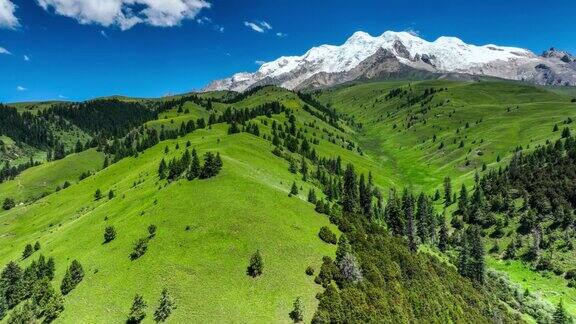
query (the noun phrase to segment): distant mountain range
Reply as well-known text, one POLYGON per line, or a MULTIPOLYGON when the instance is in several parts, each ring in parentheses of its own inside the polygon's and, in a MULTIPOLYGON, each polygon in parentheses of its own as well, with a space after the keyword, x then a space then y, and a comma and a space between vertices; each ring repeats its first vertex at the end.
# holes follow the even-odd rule
POLYGON ((541 55, 537 55, 527 49, 499 46, 490 44, 481 46, 467 44, 456 37, 440 37, 432 43, 410 33, 388 31, 376 37, 360 31, 355 33, 341 46, 323 45, 311 49, 301 56, 285 56, 264 64, 254 73, 238 73, 229 78, 213 81, 204 90, 224 90, 243 91, 255 86, 272 84, 295 90, 322 88, 353 81, 366 80, 420 78, 442 78, 471 79, 479 77, 490 77, 529 82, 542 85, 553 85, 576 86, 576 57, 569 53, 551 48, 541 55))

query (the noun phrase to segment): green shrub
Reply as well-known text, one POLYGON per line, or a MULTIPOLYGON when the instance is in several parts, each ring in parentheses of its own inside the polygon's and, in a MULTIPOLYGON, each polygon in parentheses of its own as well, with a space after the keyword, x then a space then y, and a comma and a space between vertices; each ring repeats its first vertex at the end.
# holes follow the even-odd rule
POLYGON ((318 236, 319 234, 320 239, 330 244, 336 244, 337 242, 337 238, 335 234, 326 226, 323 226, 320 230, 318 236))

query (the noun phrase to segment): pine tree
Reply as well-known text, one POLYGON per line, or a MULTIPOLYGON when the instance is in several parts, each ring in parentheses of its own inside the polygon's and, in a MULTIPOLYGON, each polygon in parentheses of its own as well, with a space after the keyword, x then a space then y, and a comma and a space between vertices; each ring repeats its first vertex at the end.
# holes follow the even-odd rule
POLYGON ((289 170, 290 172, 295 174, 297 172, 297 168, 296 163, 294 159, 290 159, 289 164, 289 170))
POLYGON ((191 158, 190 167, 188 170, 187 174, 187 178, 188 180, 192 180, 196 178, 200 175, 201 168, 200 161, 198 157, 197 152, 194 148, 191 154, 191 158))
POLYGON ((463 183, 462 185, 458 202, 458 209, 463 216, 466 221, 468 214, 468 193, 465 185, 463 183))
POLYGON ((417 203, 417 233, 422 243, 427 243, 429 238, 429 218, 431 218, 431 215, 429 215, 430 209, 428 205, 428 201, 426 197, 423 193, 420 193, 417 203))
POLYGON ((300 171, 302 175, 303 179, 303 181, 307 181, 308 173, 308 165, 305 158, 303 157, 302 156, 301 162, 300 171))
POLYGON ((104 235, 104 242, 107 243, 108 243, 115 239, 116 235, 116 232, 114 227, 112 226, 108 226, 105 228, 104 235))
POLYGON ((346 254, 351 253, 352 253, 352 248, 347 238, 346 234, 342 234, 338 240, 338 243, 336 253, 336 262, 338 263, 346 254))
POLYGON ((162 179, 166 178, 167 174, 167 166, 164 158, 161 159, 158 170, 159 178, 162 179))
POLYGON ((295 181, 294 181, 291 187, 290 194, 291 195, 298 195, 299 191, 295 181))
POLYGON ((264 265, 263 261, 262 256, 259 250, 257 250, 251 257, 247 271, 248 275, 253 276, 251 277, 256 277, 262 274, 264 265))
POLYGON ((451 179, 448 177, 447 176, 444 180, 444 193, 445 205, 448 206, 452 203, 452 190, 451 179))
POLYGON ((0 276, 0 280, 2 287, 1 292, 5 300, 8 309, 10 309, 17 305, 21 300, 24 294, 23 291, 23 272, 19 265, 13 261, 10 261, 5 267, 2 272, 0 276))
POLYGON ((359 192, 359 199, 360 205, 362 212, 365 216, 370 217, 372 210, 372 192, 370 184, 366 184, 364 174, 361 174, 360 177, 358 190, 359 192))
POLYGON ((146 317, 146 313, 145 311, 147 306, 144 300, 142 295, 136 294, 133 301, 127 321, 127 323, 136 324, 134 323, 139 323, 146 317))
POLYGON ((552 319, 552 323, 557 324, 569 324, 573 323, 572 319, 565 310, 563 305, 563 301, 561 300, 557 306, 552 319))
POLYGON ((417 250, 417 246, 415 238, 414 213, 414 199, 411 193, 405 192, 403 198, 403 208, 404 214, 406 221, 406 234, 408 238, 408 245, 409 249, 413 252, 417 250))
POLYGON ((308 193, 308 197, 307 198, 308 202, 313 203, 311 204, 316 204, 317 200, 316 194, 314 189, 312 188, 311 188, 308 193))
POLYGON ((32 246, 31 244, 27 244, 22 254, 22 259, 25 259, 32 255, 34 251, 32 246))
POLYGON ((170 315, 173 309, 177 308, 176 307, 174 302, 169 294, 168 290, 165 287, 162 291, 158 307, 154 313, 154 319, 157 323, 164 322, 170 315))
POLYGON ((108 197, 109 200, 113 199, 115 196, 114 192, 113 190, 109 190, 108 197))
POLYGON ((98 200, 102 198, 102 194, 100 189, 97 189, 95 192, 94 196, 95 200, 98 200))
POLYGON ((302 322, 303 320, 304 314, 303 316, 304 311, 304 307, 300 297, 299 297, 294 301, 293 305, 293 309, 290 313, 290 317, 295 323, 302 322))
POLYGON ((471 230, 469 244, 470 242, 470 266, 472 278, 474 280, 480 284, 484 284, 485 270, 486 267, 485 262, 485 253, 480 232, 480 228, 475 226, 470 229, 471 230))
POLYGON ((65 275, 62 281, 60 289, 63 295, 67 294, 71 291, 82 281, 84 276, 84 272, 82 266, 77 260, 73 260, 71 264, 67 270, 65 275))
POLYGON ((445 218, 446 217, 442 216, 441 223, 441 225, 439 235, 438 247, 441 252, 446 252, 448 243, 448 230, 445 218))
POLYGON ((344 179, 342 197, 342 203, 343 211, 349 213, 355 213, 358 202, 358 190, 356 178, 356 174, 354 168, 352 164, 348 164, 345 171, 344 175, 344 179))
POLYGON ((400 204, 397 196, 395 190, 391 190, 388 202, 385 208, 385 216, 388 226, 391 231, 393 235, 400 236, 404 235, 404 220, 402 216, 402 212, 400 208, 400 204))

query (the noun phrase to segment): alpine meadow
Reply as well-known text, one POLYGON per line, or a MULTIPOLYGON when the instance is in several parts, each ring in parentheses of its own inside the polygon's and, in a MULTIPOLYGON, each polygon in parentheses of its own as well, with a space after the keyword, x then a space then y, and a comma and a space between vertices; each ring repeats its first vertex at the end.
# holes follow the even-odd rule
MULTIPOLYGON (((439 36, 431 42, 414 30, 386 31, 378 36, 339 25, 333 32, 349 35, 341 45, 310 46, 305 39, 314 35, 316 44, 329 34, 319 31, 296 41, 301 28, 277 21, 249 18, 280 4, 246 4, 251 10, 210 0, 112 1, 109 7, 95 0, 40 0, 31 2, 0 0, 0 46, 0 70, 7 71, 1 85, 13 87, 16 64, 35 76, 54 72, 53 81, 29 80, 11 95, 0 92, 0 243, 0 323, 540 323, 569 324, 576 318, 576 57, 566 50, 550 48, 537 55, 532 49, 495 45, 473 45, 455 37, 439 36), (190 53, 210 59, 212 48, 228 51, 220 63, 195 65, 195 70, 171 71, 173 57, 190 53), (305 54, 260 62, 259 57, 278 57, 274 43, 284 41, 305 54), (237 69, 245 58, 258 52, 258 70, 213 80, 237 69), (158 95, 168 88, 180 89, 180 79, 201 78, 202 89, 158 95), (206 44, 193 47, 180 37, 188 31, 207 34, 206 44), (62 35, 69 49, 40 40, 42 33, 62 35), (115 71, 104 81, 95 69, 105 62, 115 71), (238 42, 258 43, 253 37, 268 39, 248 54, 238 42), (55 53, 69 59, 58 62, 34 62, 55 53), (88 33, 97 34, 105 46, 80 40, 88 33), (87 57, 100 52, 92 67, 71 57, 87 57), (209 38, 237 32, 240 36, 220 42, 209 38), (163 52, 141 50, 151 44, 167 47, 163 52), (56 93, 53 86, 68 90, 70 98, 56 93)), ((361 17, 379 18, 375 13, 351 8, 361 17)), ((328 4, 301 4, 315 13, 328 4)), ((328 14, 357 19, 339 8, 328 14)), ((482 43, 458 23, 472 41, 482 43)), ((486 26, 485 37, 498 33, 486 26)), ((369 0, 368 8, 383 9, 369 0)), ((515 10, 500 3, 500 10, 515 10)))

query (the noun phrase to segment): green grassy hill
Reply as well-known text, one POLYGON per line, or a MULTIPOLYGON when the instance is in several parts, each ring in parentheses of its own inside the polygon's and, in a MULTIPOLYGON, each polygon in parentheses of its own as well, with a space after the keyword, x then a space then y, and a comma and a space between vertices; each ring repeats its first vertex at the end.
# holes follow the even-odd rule
MULTIPOLYGON (((300 162, 301 154, 284 149, 274 154, 274 125, 290 125, 289 113, 256 116, 249 122, 258 125, 259 136, 244 132, 228 134, 229 124, 219 123, 164 141, 103 168, 104 154, 94 148, 25 170, 13 180, 0 184, 0 200, 9 197, 24 203, 6 211, 0 210, 0 265, 16 260, 24 268, 41 254, 56 259, 56 274, 53 284, 57 290, 72 260, 78 260, 84 268, 85 278, 64 300, 65 309, 57 322, 120 322, 126 320, 134 294, 142 294, 148 305, 146 323, 150 321, 162 288, 168 288, 178 307, 170 319, 175 322, 289 322, 294 299, 302 297, 305 323, 311 321, 319 302, 316 295, 325 289, 313 281, 322 266, 324 256, 335 257, 336 246, 323 242, 317 235, 323 225, 339 235, 341 231, 307 201, 308 190, 314 187, 319 198, 324 198, 321 184, 314 178, 304 181, 300 172, 289 172, 290 158, 300 162), (206 152, 219 152, 224 167, 216 177, 205 179, 167 181, 158 177, 159 161, 181 157, 188 145, 202 156, 206 152), (157 225, 156 234, 149 239, 147 253, 135 260, 129 259, 135 240, 148 237, 148 225, 157 225), (254 279, 246 274, 249 258, 258 249, 264 260, 264 274, 254 279), (26 244, 41 243, 41 249, 25 260, 20 259, 26 244), (115 240, 104 244, 103 232, 107 226, 113 226, 117 233, 115 240), (299 189, 298 196, 289 196, 293 181, 299 189), (80 181, 79 175, 88 170, 96 173, 80 181), (66 180, 73 185, 58 191, 54 190, 66 180), (315 270, 313 277, 304 273, 309 265, 315 270), (95 199, 94 194, 99 188, 104 198, 95 199)), ((230 109, 249 109, 277 101, 293 114, 300 139, 306 138, 318 156, 328 158, 341 157, 343 164, 352 163, 359 174, 372 173, 375 187, 386 193, 392 188, 410 187, 430 193, 441 187, 443 177, 450 176, 456 189, 460 183, 471 183, 476 170, 495 168, 507 162, 516 146, 533 147, 559 135, 551 130, 573 116, 576 106, 565 94, 512 83, 428 81, 370 83, 339 87, 314 93, 312 97, 341 115, 332 123, 319 108, 307 108, 298 93, 267 86, 235 101, 236 94, 225 92, 200 94, 203 100, 211 99, 211 107, 189 101, 160 113, 157 119, 146 122, 143 129, 178 130, 182 123, 225 113, 230 109)), ((457 274, 448 257, 441 256, 435 248, 422 247, 420 252, 412 254, 399 240, 380 237, 375 241, 385 262, 388 292, 377 294, 389 299, 386 307, 394 312, 393 318, 414 319, 416 315, 434 310, 439 319, 471 320, 471 315, 491 318, 493 310, 505 308, 501 302, 457 274), (430 297, 419 301, 419 293, 430 297)), ((533 290, 545 290, 536 280, 525 284, 513 266, 503 266, 491 261, 490 266, 509 272, 513 280, 533 290)), ((349 288, 343 296, 342 305, 353 302, 360 293, 349 288)), ((570 294, 564 302, 573 313, 576 302, 570 294)), ((378 282, 377 272, 367 268, 368 279, 378 282)), ((363 252, 362 257, 367 263, 372 254, 363 252)), ((502 314, 505 323, 515 317, 502 314)), ((541 284, 555 288, 552 281, 541 284)), ((354 235, 362 238, 364 229, 354 235)))

